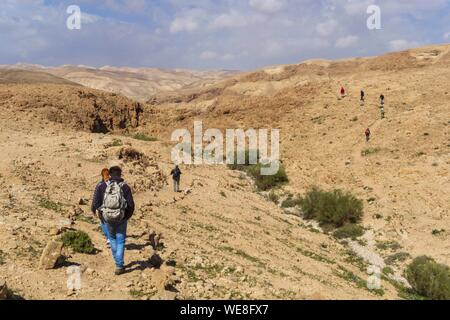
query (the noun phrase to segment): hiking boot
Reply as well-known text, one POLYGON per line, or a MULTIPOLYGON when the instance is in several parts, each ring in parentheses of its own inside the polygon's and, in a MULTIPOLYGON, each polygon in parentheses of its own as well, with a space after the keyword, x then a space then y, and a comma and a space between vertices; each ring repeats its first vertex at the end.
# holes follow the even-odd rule
POLYGON ((115 275, 118 276, 119 276, 125 273, 125 268, 121 267, 123 268, 117 268, 115 272, 115 275))

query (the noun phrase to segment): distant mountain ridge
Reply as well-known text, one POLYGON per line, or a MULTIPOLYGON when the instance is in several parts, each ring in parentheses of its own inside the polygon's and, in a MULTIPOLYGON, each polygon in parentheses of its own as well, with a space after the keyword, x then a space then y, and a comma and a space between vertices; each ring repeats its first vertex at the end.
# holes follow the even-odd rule
POLYGON ((184 89, 195 88, 200 88, 214 84, 227 78, 239 74, 239 71, 219 70, 211 70, 203 71, 179 69, 172 70, 168 70, 157 68, 142 68, 122 67, 104 66, 99 68, 82 65, 75 66, 71 65, 65 65, 58 67, 48 67, 40 65, 19 63, 15 65, 0 65, 0 70, 17 70, 39 72, 44 72, 65 80, 71 83, 76 83, 91 88, 119 94, 138 101, 146 101, 156 93, 167 92, 171 92, 184 89))

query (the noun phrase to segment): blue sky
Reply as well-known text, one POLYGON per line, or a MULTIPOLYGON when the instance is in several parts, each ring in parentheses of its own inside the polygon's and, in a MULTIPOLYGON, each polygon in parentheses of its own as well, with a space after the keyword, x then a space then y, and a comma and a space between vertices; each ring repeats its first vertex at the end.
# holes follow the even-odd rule
POLYGON ((99 66, 108 65, 120 66, 204 69, 231 69, 248 70, 270 65, 294 63, 311 58, 336 58, 374 55, 433 43, 450 43, 450 0, 185 0, 62 0, 1 0, 0 5, 0 64, 33 63, 53 66, 67 64, 99 66), (66 26, 68 5, 78 5, 82 12, 82 30, 68 30, 66 26), (382 30, 369 30, 366 25, 368 6, 374 4, 380 6, 382 30))

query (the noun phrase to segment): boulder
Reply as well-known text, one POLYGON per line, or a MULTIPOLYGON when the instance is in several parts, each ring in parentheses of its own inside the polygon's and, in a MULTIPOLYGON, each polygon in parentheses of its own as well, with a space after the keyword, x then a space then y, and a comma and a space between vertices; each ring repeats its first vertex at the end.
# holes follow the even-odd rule
POLYGON ((79 203, 78 204, 82 206, 90 205, 89 204, 89 200, 84 198, 80 198, 79 201, 79 203))
POLYGON ((151 231, 149 235, 149 241, 151 246, 154 250, 158 250, 159 248, 163 247, 163 237, 161 234, 157 234, 155 231, 151 231))
POLYGON ((62 242, 54 241, 50 241, 45 248, 42 253, 39 264, 39 268, 44 270, 48 270, 56 268, 63 260, 62 251, 63 247, 63 243, 62 242))
POLYGON ((0 280, 0 300, 4 300, 8 298, 8 289, 5 281, 1 279, 0 280))
POLYGON ((154 251, 149 260, 149 263, 155 268, 160 268, 163 263, 163 259, 155 252, 154 251))

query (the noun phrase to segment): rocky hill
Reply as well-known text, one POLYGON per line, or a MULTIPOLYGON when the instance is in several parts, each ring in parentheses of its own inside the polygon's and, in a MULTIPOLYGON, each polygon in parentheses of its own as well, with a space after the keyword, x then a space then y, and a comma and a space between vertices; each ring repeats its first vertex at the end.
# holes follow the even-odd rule
POLYGON ((73 82, 53 75, 49 73, 39 71, 21 70, 12 69, 6 68, 2 68, 0 65, 0 84, 33 84, 37 83, 42 84, 54 84, 67 85, 78 86, 80 85, 73 82))

